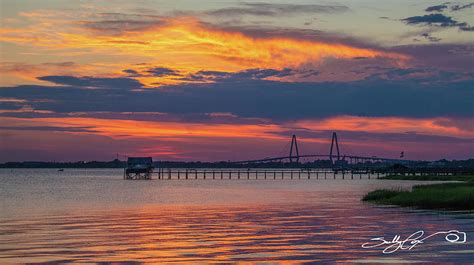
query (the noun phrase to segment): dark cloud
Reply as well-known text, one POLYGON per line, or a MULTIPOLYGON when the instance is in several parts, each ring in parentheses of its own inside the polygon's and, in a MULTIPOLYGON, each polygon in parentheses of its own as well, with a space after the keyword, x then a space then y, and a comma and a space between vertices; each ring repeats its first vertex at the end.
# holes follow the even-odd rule
POLYGON ((377 80, 389 80, 396 81, 409 80, 414 81, 425 84, 429 84, 442 83, 447 84, 463 80, 474 80, 474 73, 469 73, 451 72, 441 71, 435 68, 407 68, 403 69, 395 68, 388 68, 381 71, 377 72, 366 78, 372 81, 372 79, 377 80))
POLYGON ((309 70, 304 70, 298 71, 300 75, 299 77, 302 78, 306 78, 314 76, 316 76, 320 75, 320 71, 316 70, 308 69, 309 70))
POLYGON ((228 77, 228 76, 233 73, 218 71, 200 71, 196 73, 199 75, 209 76, 213 76, 221 78, 228 77))
POLYGON ((442 12, 448 9, 448 8, 452 11, 460 11, 464 9, 470 8, 474 6, 474 3, 464 4, 464 5, 449 3, 451 2, 445 2, 445 3, 438 5, 431 6, 426 8, 425 11, 428 12, 442 12))
POLYGON ((167 21, 163 17, 151 15, 141 14, 113 13, 100 13, 96 19, 91 21, 84 21, 80 23, 86 28, 94 31, 98 33, 107 34, 117 35, 121 34, 125 32, 136 31, 140 31, 159 26, 163 26, 167 24, 167 21))
POLYGON ((292 76, 303 78, 320 75, 320 71, 312 69, 295 69, 285 68, 280 70, 274 69, 261 69, 257 68, 255 69, 249 69, 237 72, 206 71, 200 71, 182 78, 179 80, 188 81, 208 81, 229 82, 251 80, 264 80, 270 78, 282 78, 292 76))
POLYGON ((334 13, 345 12, 349 10, 348 6, 338 5, 328 5, 306 4, 299 4, 301 5, 293 4, 286 4, 264 3, 243 3, 247 6, 255 9, 262 9, 277 10, 280 14, 299 13, 334 13))
POLYGON ((130 77, 139 77, 141 76, 138 71, 131 69, 126 69, 121 72, 127 73, 126 74, 130 77))
POLYGON ((240 8, 234 7, 236 8, 225 8, 209 11, 205 13, 208 15, 217 16, 221 17, 236 16, 244 15, 265 16, 274 16, 276 12, 269 10, 262 10, 247 8, 240 8))
POLYGON ((416 16, 410 17, 403 19, 402 19, 405 23, 410 24, 420 24, 435 25, 445 27, 455 26, 458 23, 450 17, 445 16, 441 14, 428 14, 430 15, 416 16))
POLYGON ((115 34, 132 31, 139 31, 156 26, 161 26, 166 23, 163 21, 148 21, 126 20, 101 20, 103 21, 84 22, 84 27, 97 31, 104 32, 112 34, 115 34))
POLYGON ((457 24, 459 25, 457 25, 459 29, 459 30, 463 31, 467 31, 474 32, 474 27, 464 22, 460 23, 457 24))
POLYGON ((13 110, 17 110, 21 109, 24 104, 23 102, 1 102, 0 100, 0 110, 5 110, 9 111, 13 110))
POLYGON ((209 81, 232 82, 242 80, 256 80, 268 78, 273 77, 285 77, 297 74, 298 72, 292 69, 286 68, 281 70, 271 69, 260 69, 249 69, 238 72, 232 72, 210 71, 201 71, 191 74, 180 79, 184 81, 195 81, 199 82, 204 81, 209 81))
POLYGON ((429 33, 425 33, 421 34, 421 36, 422 37, 431 42, 438 42, 442 40, 441 38, 434 37, 429 33))
MULTIPOLYGON (((353 82, 292 83, 229 77, 229 80, 219 80, 211 84, 187 84, 135 91, 131 89, 83 89, 84 83, 77 87, 68 82, 68 87, 22 86, 1 89, 4 97, 12 97, 27 101, 34 109, 52 111, 58 113, 85 112, 152 112, 182 115, 205 113, 228 113, 241 117, 279 120, 329 117, 334 115, 425 117, 453 116, 468 117, 474 116, 474 109, 472 105, 474 98, 474 81, 470 80, 455 82, 431 82, 431 78, 426 78, 422 81, 409 78, 415 70, 404 70, 391 74, 408 78, 396 81, 376 77, 366 80, 353 82)), ((127 79, 117 78, 116 82, 124 82, 119 86, 125 88, 129 84, 127 79)), ((257 71, 257 75, 267 76, 270 71, 257 71)), ((78 80, 70 77, 55 77, 61 80, 78 80)), ((247 76, 255 76, 254 72, 250 71, 247 76)), ((443 78, 445 74, 441 74, 439 78, 443 78)), ((106 82, 107 88, 110 82, 106 82)))
POLYGON ((76 127, 66 127, 46 126, 0 126, 0 130, 12 130, 19 131, 17 130, 28 131, 40 131, 61 132, 74 132, 72 133, 81 132, 94 132, 93 127, 84 126, 76 127))
POLYGON ((138 81, 134 79, 130 78, 103 78, 85 77, 63 76, 44 76, 37 79, 44 81, 48 81, 59 85, 63 85, 83 88, 98 89, 137 89, 142 88, 143 85, 138 81))
POLYGON ((464 9, 473 7, 474 5, 474 3, 468 3, 470 4, 460 5, 455 5, 451 7, 451 10, 454 11, 459 11, 464 9))
POLYGON ((156 68, 152 68, 145 71, 155 77, 170 76, 177 76, 181 75, 176 71, 172 69, 163 67, 154 67, 156 68))
POLYGON ((425 44, 423 45, 411 45, 397 46, 392 48, 392 51, 408 55, 412 58, 411 64, 419 68, 430 68, 434 67, 442 71, 451 72, 456 72, 460 73, 465 72, 474 73, 474 66, 472 62, 474 61, 474 44, 425 44))
POLYGON ((439 5, 431 6, 425 9, 426 12, 441 12, 446 9, 448 8, 448 7, 447 3, 439 5))
POLYGON ((213 10, 204 13, 208 15, 221 17, 238 16, 248 15, 255 16, 290 16, 302 14, 326 13, 339 13, 348 11, 350 9, 348 7, 340 5, 327 5, 305 4, 298 5, 296 4, 286 4, 264 3, 244 3, 239 7, 225 8, 213 10))
POLYGON ((126 75, 129 77, 154 77, 175 76, 181 76, 180 72, 172 69, 171 68, 161 67, 151 67, 140 72, 134 69, 126 69, 121 72, 128 74, 126 75))
POLYGON ((292 69, 286 68, 281 70, 269 69, 248 69, 231 75, 229 79, 262 79, 270 77, 283 77, 288 76, 293 74, 293 73, 292 69))
POLYGON ((474 31, 474 27, 472 27, 464 22, 459 22, 455 20, 451 17, 446 16, 442 14, 428 14, 428 15, 408 17, 409 18, 402 19, 402 21, 409 25, 425 25, 441 27, 456 27, 462 31, 474 31))

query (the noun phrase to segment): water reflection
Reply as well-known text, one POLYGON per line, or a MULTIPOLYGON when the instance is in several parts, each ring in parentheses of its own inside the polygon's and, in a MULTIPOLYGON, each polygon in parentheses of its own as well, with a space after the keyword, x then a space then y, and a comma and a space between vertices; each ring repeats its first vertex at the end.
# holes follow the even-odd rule
POLYGON ((473 228, 473 219, 458 219, 445 216, 429 215, 422 213, 406 214, 395 208, 375 208, 362 204, 345 207, 326 209, 307 205, 281 204, 249 207, 150 207, 136 211, 118 211, 94 212, 87 215, 62 215, 24 220, 3 220, 0 225, 0 258, 7 262, 101 262, 124 261, 157 262, 179 262, 218 261, 222 262, 245 261, 290 261, 295 262, 318 261, 402 261, 436 261, 467 262, 474 254, 472 241, 464 245, 450 245, 438 238, 420 245, 409 253, 396 253, 389 255, 382 255, 380 250, 361 249, 361 244, 370 238, 377 236, 389 236, 394 233, 409 235, 419 227, 431 232, 447 230, 454 227, 473 228))
MULTIPOLYGON (((339 181, 258 183, 246 182, 195 182, 186 185, 181 182, 151 183, 153 193, 140 183, 107 182, 111 179, 98 177, 93 183, 101 187, 102 195, 90 195, 86 198, 72 194, 39 195, 46 201, 34 200, 35 192, 43 187, 19 187, 16 199, 29 199, 23 204, 37 205, 45 214, 2 215, 0 219, 0 263, 53 262, 161 262, 178 263, 201 262, 246 262, 273 261, 279 263, 330 262, 441 262, 466 263, 472 261, 474 245, 471 237, 474 233, 474 220, 472 215, 441 214, 434 212, 375 206, 358 201, 361 195, 374 186, 383 185, 375 180, 368 182, 343 182, 339 181), (457 229, 468 233, 468 243, 463 245, 451 245, 441 238, 434 238, 418 246, 411 251, 384 255, 381 249, 362 249, 361 244, 374 237, 384 236, 388 237, 398 234, 408 236, 417 230, 425 230, 426 234, 457 229), (112 203, 124 196, 129 198, 132 204, 112 203), (90 204, 90 209, 74 207, 78 205, 90 204), (61 199, 55 204, 49 197, 61 199), (26 196, 26 190, 34 194, 26 196), (107 209, 96 205, 108 205, 107 209), (127 194, 132 189, 136 194, 127 194), (226 198, 219 201, 219 195, 226 198), (172 199, 163 199, 169 195, 172 199)), ((82 185, 93 185, 71 179, 60 179, 60 184, 53 184, 43 179, 53 193, 63 190, 86 190, 82 185)), ((3 209, 10 209, 11 201, 3 193, 3 209)))

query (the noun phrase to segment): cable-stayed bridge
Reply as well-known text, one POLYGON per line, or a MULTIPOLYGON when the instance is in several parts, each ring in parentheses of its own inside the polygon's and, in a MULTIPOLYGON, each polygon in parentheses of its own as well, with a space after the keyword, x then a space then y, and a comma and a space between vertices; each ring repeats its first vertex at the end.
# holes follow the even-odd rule
POLYGON ((296 135, 292 136, 290 148, 288 155, 273 157, 269 157, 261 159, 234 161, 231 163, 240 164, 251 164, 273 162, 282 162, 299 163, 300 159, 307 158, 317 160, 329 160, 332 165, 342 164, 346 164, 350 165, 354 164, 371 162, 374 163, 378 162, 387 163, 397 163, 404 164, 417 161, 402 159, 405 153, 401 152, 400 158, 388 158, 373 156, 365 156, 350 154, 341 154, 338 140, 337 133, 333 131, 329 152, 326 154, 300 154, 296 135))

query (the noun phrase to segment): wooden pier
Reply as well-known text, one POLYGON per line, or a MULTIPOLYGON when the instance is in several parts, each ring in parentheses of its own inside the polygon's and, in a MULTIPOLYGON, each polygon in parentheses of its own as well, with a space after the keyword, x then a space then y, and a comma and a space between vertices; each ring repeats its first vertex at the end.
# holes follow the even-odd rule
POLYGON ((176 180, 293 180, 326 179, 367 179, 383 177, 387 175, 386 173, 382 173, 369 170, 341 170, 319 169, 234 169, 181 169, 159 168, 154 171, 150 172, 147 178, 136 178, 139 179, 176 180))

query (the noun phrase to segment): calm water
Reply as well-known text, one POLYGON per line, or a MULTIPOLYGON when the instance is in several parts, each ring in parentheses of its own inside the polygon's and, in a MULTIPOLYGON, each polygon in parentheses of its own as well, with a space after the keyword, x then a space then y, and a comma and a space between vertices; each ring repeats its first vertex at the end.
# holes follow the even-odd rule
POLYGON ((62 172, 49 169, 1 169, 0 174, 0 264, 35 262, 167 262, 171 263, 214 262, 255 262, 270 261, 275 263, 340 262, 439 262, 468 263, 474 261, 474 215, 423 211, 377 206, 361 202, 360 198, 367 192, 380 187, 410 187, 421 182, 347 179, 275 180, 179 180, 123 181, 121 170, 66 170, 62 172), (361 244, 374 237, 384 236, 391 239, 396 233, 406 237, 419 230, 423 230, 428 234, 456 229, 467 233, 467 244, 454 244, 446 242, 443 236, 433 237, 409 251, 402 251, 392 254, 382 254, 382 249, 362 249, 361 244))

